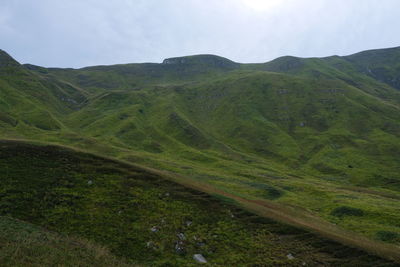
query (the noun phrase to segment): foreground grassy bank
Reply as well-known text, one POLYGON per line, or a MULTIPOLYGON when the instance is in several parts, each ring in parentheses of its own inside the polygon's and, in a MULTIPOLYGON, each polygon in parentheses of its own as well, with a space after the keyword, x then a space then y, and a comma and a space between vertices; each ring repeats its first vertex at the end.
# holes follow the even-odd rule
MULTIPOLYGON (((147 170, 64 148, 52 146, 41 146, 18 142, 2 141, 0 145, 0 165, 1 187, 0 210, 1 214, 24 220, 64 234, 71 234, 83 237, 110 248, 113 254, 126 258, 129 262, 157 266, 166 264, 188 266, 197 264, 192 256, 201 253, 209 263, 215 266, 236 266, 240 265, 277 266, 319 265, 336 266, 396 266, 394 264, 356 249, 347 247, 302 230, 266 219, 238 208, 236 203, 220 194, 216 197, 188 188, 167 180, 161 176, 147 170)), ((3 236, 8 233, 7 226, 3 236)))
POLYGON ((55 233, 25 222, 8 217, 0 217, 0 260, 1 266, 19 267, 26 266, 114 266, 118 267, 139 266, 132 264, 128 264, 110 253, 108 249, 81 238, 72 238, 55 233))

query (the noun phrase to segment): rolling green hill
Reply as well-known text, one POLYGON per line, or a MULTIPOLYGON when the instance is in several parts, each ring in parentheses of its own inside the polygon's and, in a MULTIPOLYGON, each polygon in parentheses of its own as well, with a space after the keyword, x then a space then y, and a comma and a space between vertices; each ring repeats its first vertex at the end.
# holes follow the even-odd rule
POLYGON ((62 264, 69 266, 125 266, 139 264, 146 266, 197 266, 192 255, 201 254, 212 266, 313 266, 321 264, 328 266, 366 266, 371 263, 377 266, 394 266, 396 264, 322 238, 310 233, 265 219, 238 208, 232 200, 203 193, 169 181, 152 171, 65 148, 21 142, 4 142, 0 143, 0 161, 1 189, 0 214, 29 221, 48 230, 7 217, 0 217, 0 262, 10 266, 25 265, 51 266, 62 264), (68 237, 68 235, 82 236, 109 248, 114 255, 125 258, 125 263, 118 261, 105 249, 86 241, 68 237), (61 235, 49 231, 59 231, 61 235))
POLYGON ((4 52, 0 52, 0 138, 5 139, 25 139, 70 146, 181 176, 178 182, 187 185, 200 184, 203 190, 209 187, 234 197, 271 206, 289 216, 264 215, 318 232, 341 242, 340 234, 332 236, 331 227, 352 232, 356 236, 364 236, 380 245, 382 241, 396 246, 400 245, 400 214, 399 210, 400 188, 400 114, 399 67, 400 47, 363 52, 345 57, 307 58, 284 57, 262 64, 241 64, 214 55, 202 55, 168 59, 160 64, 153 63, 87 67, 82 69, 45 68, 31 65, 21 65, 4 52))

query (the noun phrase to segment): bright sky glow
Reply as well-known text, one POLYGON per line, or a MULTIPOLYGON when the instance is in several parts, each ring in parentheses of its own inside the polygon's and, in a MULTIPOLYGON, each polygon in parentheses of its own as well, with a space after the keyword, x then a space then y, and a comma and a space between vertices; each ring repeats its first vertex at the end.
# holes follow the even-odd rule
POLYGON ((288 55, 304 57, 317 57, 333 55, 345 55, 369 49, 400 46, 399 21, 400 0, 111 0, 0 0, 0 47, 22 63, 29 63, 49 67, 81 67, 93 65, 141 62, 161 62, 164 58, 197 54, 214 54, 226 57, 238 62, 265 62, 281 56, 288 55))
POLYGON ((249 7, 255 11, 260 12, 261 12, 274 9, 275 8, 280 5, 284 4, 285 0, 241 0, 245 6, 249 7))

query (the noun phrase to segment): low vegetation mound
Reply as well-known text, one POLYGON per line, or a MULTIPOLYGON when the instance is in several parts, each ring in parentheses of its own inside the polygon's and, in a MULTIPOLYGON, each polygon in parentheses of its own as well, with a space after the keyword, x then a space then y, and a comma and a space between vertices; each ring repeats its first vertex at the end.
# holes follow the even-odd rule
POLYGON ((362 209, 345 206, 341 206, 334 209, 331 214, 334 216, 340 217, 349 216, 362 216, 364 215, 364 211, 362 209))

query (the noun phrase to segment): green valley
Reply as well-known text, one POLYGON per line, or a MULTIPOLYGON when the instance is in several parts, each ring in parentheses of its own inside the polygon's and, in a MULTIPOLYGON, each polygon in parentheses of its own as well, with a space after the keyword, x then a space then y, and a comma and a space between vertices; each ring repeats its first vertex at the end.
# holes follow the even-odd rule
POLYGON ((366 266, 368 261, 377 261, 376 266, 391 266, 372 254, 400 263, 400 47, 367 51, 344 57, 309 58, 283 57, 261 64, 241 64, 215 55, 200 55, 167 59, 162 63, 127 64, 76 69, 48 68, 31 65, 21 65, 5 52, 0 50, 0 157, 1 196, 0 201, 0 215, 13 217, 64 234, 85 238, 108 248, 111 252, 132 264, 158 265, 167 264, 188 266, 195 263, 191 257, 198 252, 213 264, 283 265, 318 264, 366 266), (185 232, 184 253, 176 253, 180 230, 185 232), (286 257, 290 253, 296 258, 286 257), (351 247, 351 253, 344 252, 351 247))

